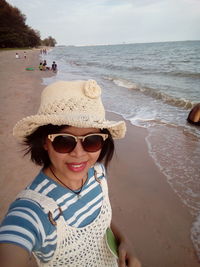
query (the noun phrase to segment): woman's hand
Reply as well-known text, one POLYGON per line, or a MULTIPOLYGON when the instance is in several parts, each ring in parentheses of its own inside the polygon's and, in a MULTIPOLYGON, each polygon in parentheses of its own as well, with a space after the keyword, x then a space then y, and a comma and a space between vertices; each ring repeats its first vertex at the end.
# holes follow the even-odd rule
POLYGON ((117 226, 112 221, 111 224, 111 228, 117 240, 118 244, 118 257, 119 255, 118 261, 119 267, 140 267, 142 266, 138 259, 134 256, 133 250, 132 246, 128 240, 121 232, 117 226))
POLYGON ((129 251, 129 247, 125 241, 123 241, 119 244, 118 251, 119 257, 118 261, 119 267, 141 267, 141 264, 137 258, 129 251))

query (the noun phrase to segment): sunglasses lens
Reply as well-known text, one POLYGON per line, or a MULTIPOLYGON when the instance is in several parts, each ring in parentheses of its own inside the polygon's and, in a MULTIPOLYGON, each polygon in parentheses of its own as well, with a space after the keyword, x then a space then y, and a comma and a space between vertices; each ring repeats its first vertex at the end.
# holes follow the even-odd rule
POLYGON ((104 143, 103 137, 99 135, 93 135, 89 136, 85 138, 83 143, 82 144, 84 149, 88 152, 96 152, 101 149, 104 143))
POLYGON ((54 150, 59 153, 69 153, 74 149, 76 145, 76 141, 73 137, 69 136, 61 136, 63 135, 55 137, 54 141, 52 143, 54 150))

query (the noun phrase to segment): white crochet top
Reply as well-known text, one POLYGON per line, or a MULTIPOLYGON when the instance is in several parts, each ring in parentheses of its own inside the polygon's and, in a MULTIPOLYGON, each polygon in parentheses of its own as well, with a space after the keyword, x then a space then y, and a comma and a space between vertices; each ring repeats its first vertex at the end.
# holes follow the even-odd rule
MULTIPOLYGON (((116 258, 112 255, 107 246, 105 238, 106 229, 110 226, 112 213, 109 199, 108 195, 108 191, 106 179, 104 177, 101 181, 101 183, 103 194, 103 201, 100 213, 93 222, 88 225, 84 227, 80 228, 73 227, 66 224, 62 215, 56 222, 57 232, 57 247, 54 254, 52 258, 49 262, 45 263, 40 261, 35 253, 33 253, 35 257, 39 267, 57 267, 61 266, 66 267, 116 267, 118 266, 116 258)), ((43 207, 46 212, 49 211, 53 213, 58 207, 54 200, 46 196, 31 190, 26 189, 20 193, 20 197, 30 198, 35 201, 39 203, 43 207)))

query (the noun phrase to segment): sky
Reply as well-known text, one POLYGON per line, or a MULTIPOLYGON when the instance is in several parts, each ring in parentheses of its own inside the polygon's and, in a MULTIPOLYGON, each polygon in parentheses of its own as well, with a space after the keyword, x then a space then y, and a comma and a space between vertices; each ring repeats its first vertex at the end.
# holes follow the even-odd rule
POLYGON ((26 15, 26 23, 32 28, 39 31, 42 39, 51 36, 56 39, 58 45, 97 45, 110 44, 133 43, 163 42, 168 41, 200 40, 200 0, 7 0, 8 3, 20 9, 22 13, 26 15))

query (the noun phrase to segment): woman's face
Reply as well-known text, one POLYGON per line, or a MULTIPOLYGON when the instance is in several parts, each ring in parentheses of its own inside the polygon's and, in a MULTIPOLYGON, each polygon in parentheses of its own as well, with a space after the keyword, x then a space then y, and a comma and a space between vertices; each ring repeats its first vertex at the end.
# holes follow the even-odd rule
MULTIPOLYGON (((47 150, 50 160, 52 165, 51 166, 55 172, 57 176, 61 179, 67 179, 71 180, 76 181, 80 180, 87 176, 87 171, 88 173, 89 168, 95 164, 101 152, 101 150, 91 153, 84 150, 79 139, 73 151, 69 153, 59 153, 55 151, 50 140, 46 138, 44 146, 45 150, 47 150)), ((99 133, 100 129, 90 128, 65 127, 67 128, 62 129, 60 133, 66 133, 71 134, 75 136, 84 136, 88 134, 95 133, 99 133)))

